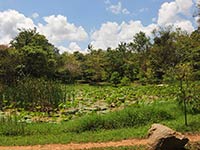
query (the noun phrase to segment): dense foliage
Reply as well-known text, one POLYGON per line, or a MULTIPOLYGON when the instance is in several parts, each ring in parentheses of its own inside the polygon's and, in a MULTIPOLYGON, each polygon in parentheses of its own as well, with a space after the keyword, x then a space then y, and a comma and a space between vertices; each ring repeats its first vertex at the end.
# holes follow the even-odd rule
POLYGON ((36 29, 32 30, 21 30, 18 36, 11 41, 10 46, 0 45, 0 54, 1 58, 0 63, 0 75, 1 83, 8 85, 15 83, 18 80, 27 76, 39 78, 44 77, 50 79, 56 79, 66 83, 70 83, 77 81, 92 83, 96 83, 104 81, 110 82, 115 85, 119 84, 121 80, 125 77, 132 81, 139 80, 142 82, 160 82, 169 77, 170 73, 180 64, 190 64, 192 68, 193 79, 197 80, 200 79, 200 75, 199 71, 200 67, 200 41, 199 43, 200 36, 199 29, 190 34, 184 32, 179 29, 175 30, 170 27, 153 31, 154 37, 150 39, 142 32, 137 33, 133 38, 132 42, 128 43, 120 43, 116 49, 109 48, 105 50, 100 49, 96 50, 90 44, 88 47, 88 54, 83 54, 79 52, 75 52, 72 54, 66 53, 60 54, 58 49, 50 43, 48 41, 44 36, 37 33, 36 29))

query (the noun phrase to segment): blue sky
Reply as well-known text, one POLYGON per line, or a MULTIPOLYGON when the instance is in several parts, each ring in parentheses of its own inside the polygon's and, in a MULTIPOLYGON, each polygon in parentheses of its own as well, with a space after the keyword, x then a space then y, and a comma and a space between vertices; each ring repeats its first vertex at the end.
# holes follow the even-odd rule
POLYGON ((196 27, 195 21, 192 15, 194 8, 194 4, 197 0, 122 0, 0 0, 0 44, 6 43, 18 34, 17 28, 30 28, 37 27, 38 31, 46 36, 49 40, 51 42, 63 51, 67 51, 72 52, 77 50, 84 51, 89 43, 93 44, 95 48, 101 48, 106 49, 107 47, 111 47, 115 48, 120 41, 127 42, 131 41, 134 34, 140 31, 144 32, 149 36, 151 36, 151 31, 159 26, 175 25, 176 27, 180 27, 189 32, 192 32, 196 27))

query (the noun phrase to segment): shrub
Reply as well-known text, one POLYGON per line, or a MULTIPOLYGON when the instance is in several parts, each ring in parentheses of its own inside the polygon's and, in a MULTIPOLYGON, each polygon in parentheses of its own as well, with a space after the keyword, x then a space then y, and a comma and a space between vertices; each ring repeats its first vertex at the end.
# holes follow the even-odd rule
POLYGON ((126 86, 130 85, 131 81, 128 77, 123 77, 120 82, 122 86, 126 86))
POLYGON ((82 117, 80 119, 69 122, 70 126, 69 124, 68 131, 71 132, 77 132, 92 131, 102 129, 113 129, 124 128, 128 127, 141 126, 165 120, 173 119, 172 115, 165 111, 161 109, 156 108, 156 111, 153 107, 149 106, 141 107, 130 107, 120 111, 108 113, 109 114, 102 115, 94 114, 82 117))
POLYGON ((113 72, 110 79, 110 82, 115 86, 120 83, 120 76, 118 72, 113 72))

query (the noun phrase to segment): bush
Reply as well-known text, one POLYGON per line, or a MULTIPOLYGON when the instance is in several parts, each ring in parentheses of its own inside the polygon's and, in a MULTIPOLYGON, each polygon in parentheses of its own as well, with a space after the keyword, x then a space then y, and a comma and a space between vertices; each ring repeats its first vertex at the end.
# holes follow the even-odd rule
POLYGON ((130 85, 131 81, 128 77, 123 77, 120 82, 122 86, 126 86, 130 85))
POLYGON ((143 108, 141 107, 130 107, 123 110, 117 112, 113 112, 103 115, 94 114, 82 117, 80 119, 69 122, 68 132, 78 132, 78 133, 86 131, 95 131, 101 129, 107 129, 105 130, 113 129, 117 129, 121 128, 141 126, 165 120, 173 119, 172 115, 165 111, 157 108, 156 111, 153 107, 149 106, 150 107, 147 106, 143 108))
POLYGON ((118 72, 113 72, 110 79, 110 82, 115 86, 120 83, 120 76, 118 72))

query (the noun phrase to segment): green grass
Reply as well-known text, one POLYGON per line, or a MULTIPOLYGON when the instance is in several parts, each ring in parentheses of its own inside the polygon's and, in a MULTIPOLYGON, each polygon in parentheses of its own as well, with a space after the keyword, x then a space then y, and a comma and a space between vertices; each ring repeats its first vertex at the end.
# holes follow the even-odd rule
POLYGON ((85 132, 77 134, 78 133, 63 133, 65 132, 58 133, 57 131, 57 134, 53 133, 40 134, 36 134, 27 136, 0 136, 0 145, 29 145, 44 144, 57 143, 64 144, 73 142, 77 143, 96 142, 115 141, 131 138, 141 138, 145 137, 148 130, 149 126, 143 126, 145 127, 131 128, 127 128, 115 130, 104 130, 93 132, 85 132))
POLYGON ((103 115, 94 114, 88 115, 76 120, 70 121, 68 131, 71 132, 76 132, 78 133, 86 131, 95 131, 101 129, 109 130, 110 129, 115 129, 131 127, 135 127, 142 126, 153 123, 162 121, 163 120, 169 120, 173 119, 173 116, 168 112, 159 108, 154 109, 154 106, 140 106, 136 105, 136 106, 129 107, 119 111, 113 112, 103 115))
MULTIPOLYGON (((124 128, 109 129, 109 130, 96 128, 96 130, 80 132, 79 133, 71 131, 71 122, 51 123, 36 123, 26 124, 25 129, 25 134, 21 136, 11 136, 0 135, 0 145, 30 145, 41 144, 60 143, 64 144, 74 142, 76 143, 93 142, 118 141, 119 140, 134 138, 146 138, 148 130, 153 122, 161 123, 167 125, 172 128, 178 131, 183 132, 200 133, 200 114, 195 115, 190 113, 188 117, 189 126, 184 126, 184 118, 182 112, 177 109, 177 105, 173 103, 158 103, 156 104, 152 104, 152 106, 144 106, 145 107, 154 108, 156 112, 160 112, 156 110, 162 109, 164 111, 168 111, 174 117, 169 119, 165 118, 164 120, 157 121, 151 121, 148 123, 124 128)), ((135 112, 139 113, 144 111, 143 106, 135 112)), ((124 115, 124 111, 120 111, 116 114, 122 113, 124 115)), ((79 119, 74 121, 81 124, 81 121, 77 122, 79 119)), ((122 119, 120 123, 123 124, 123 120, 122 119)), ((111 112, 108 116, 113 115, 111 112)), ((152 120, 152 118, 148 119, 152 120)), ((155 117, 157 116, 152 116, 155 117)))
MULTIPOLYGON (((162 123, 178 131, 183 132, 200 133, 200 114, 196 114, 188 113, 188 120, 189 126, 184 126, 184 116, 182 111, 177 104, 176 99, 177 86, 175 85, 162 86, 152 85, 138 85, 123 87, 96 86, 78 85, 74 87, 74 100, 82 103, 86 105, 99 101, 104 101, 109 104, 113 102, 117 104, 115 111, 104 114, 91 113, 67 122, 53 123, 21 123, 15 120, 11 120, 6 122, 0 120, 0 145, 32 145, 39 144, 62 143, 67 143, 76 142, 74 143, 115 141, 133 138, 143 138, 147 136, 147 133, 152 123, 162 123), (118 106, 122 104, 125 104, 125 109, 120 108, 117 112, 118 106), (126 102, 123 102, 124 98, 126 102), (134 104, 130 102, 136 102, 134 104)), ((67 107, 76 107, 75 103, 70 105, 71 101, 67 107)), ((122 147, 122 149, 126 149, 128 147, 122 147)))
POLYGON ((19 122, 18 121, 18 120, 17 116, 11 116, 7 117, 0 117, 0 135, 9 136, 25 135, 25 125, 26 127, 25 123, 19 122))
MULTIPOLYGON (((67 123, 58 124, 52 125, 46 124, 48 123, 44 123, 42 124, 32 124, 28 126, 28 129, 33 132, 32 133, 31 135, 21 136, 0 136, 0 145, 29 145, 44 144, 57 143, 64 144, 73 142, 77 143, 94 142, 117 141, 125 139, 136 138, 143 138, 147 137, 147 133, 149 128, 150 128, 150 124, 145 126, 129 128, 125 128, 112 130, 106 130, 90 131, 79 133, 69 132, 65 132, 67 124, 67 123)), ((181 116, 175 120, 170 121, 166 121, 160 122, 172 128, 181 132, 199 133, 200 132, 200 128, 199 121, 200 115, 191 115, 193 116, 189 116, 191 121, 188 127, 183 126, 183 120, 182 116, 181 116)))

